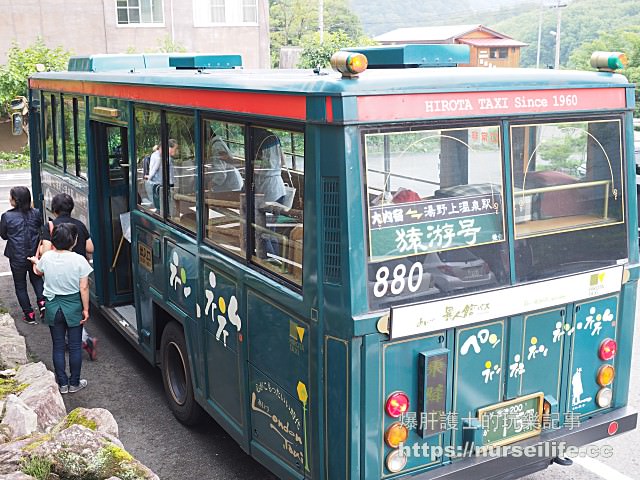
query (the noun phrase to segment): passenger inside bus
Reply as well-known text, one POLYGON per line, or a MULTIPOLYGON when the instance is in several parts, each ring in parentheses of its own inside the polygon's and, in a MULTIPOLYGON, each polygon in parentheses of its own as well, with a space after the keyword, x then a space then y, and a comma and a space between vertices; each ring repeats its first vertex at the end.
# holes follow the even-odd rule
POLYGON ((212 137, 208 143, 208 156, 209 162, 205 165, 209 168, 205 173, 205 181, 208 190, 215 193, 239 191, 243 190, 244 182, 243 178, 239 171, 234 165, 233 157, 228 147, 221 137, 217 135, 213 132, 212 137))
POLYGON ((284 158, 279 137, 272 132, 262 128, 255 128, 253 138, 255 148, 254 177, 256 211, 257 237, 256 248, 258 257, 275 263, 280 261, 274 256, 279 255, 279 246, 277 238, 267 229, 267 214, 278 214, 284 210, 288 210, 284 204, 286 194, 284 181, 280 172, 284 163, 284 158))

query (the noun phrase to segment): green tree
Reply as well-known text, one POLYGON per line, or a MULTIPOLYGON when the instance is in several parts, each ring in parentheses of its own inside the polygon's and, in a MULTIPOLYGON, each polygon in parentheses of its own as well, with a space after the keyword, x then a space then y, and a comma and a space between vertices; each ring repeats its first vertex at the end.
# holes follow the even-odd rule
MULTIPOLYGON (((272 66, 278 67, 280 50, 284 46, 300 46, 303 37, 307 34, 318 30, 318 0, 270 0, 271 55, 272 59, 272 66)), ((349 9, 347 0, 324 0, 324 32, 344 32, 349 38, 356 39, 362 36, 362 28, 358 17, 349 9)))
POLYGON ((27 78, 37 71, 37 64, 43 65, 45 71, 57 71, 66 70, 70 53, 59 46, 53 49, 47 47, 42 38, 38 37, 35 42, 24 49, 20 49, 19 45, 14 41, 8 52, 7 57, 7 63, 0 68, 0 114, 7 113, 8 104, 11 99, 21 95, 27 96, 27 78))
POLYGON ((626 54, 628 62, 626 68, 617 71, 626 76, 629 81, 636 84, 636 103, 635 116, 640 118, 640 92, 637 87, 640 87, 640 26, 635 25, 621 28, 605 33, 601 33, 597 39, 583 43, 580 47, 573 51, 569 58, 568 64, 570 68, 585 70, 593 70, 590 64, 590 59, 592 52, 597 51, 622 52, 626 54))
POLYGON ((343 31, 339 30, 334 32, 325 32, 324 37, 324 41, 320 43, 319 33, 317 32, 305 36, 301 43, 303 49, 298 66, 300 68, 306 68, 325 67, 329 66, 329 62, 332 55, 339 50, 346 47, 368 45, 375 43, 370 39, 366 37, 361 37, 353 38, 343 31))

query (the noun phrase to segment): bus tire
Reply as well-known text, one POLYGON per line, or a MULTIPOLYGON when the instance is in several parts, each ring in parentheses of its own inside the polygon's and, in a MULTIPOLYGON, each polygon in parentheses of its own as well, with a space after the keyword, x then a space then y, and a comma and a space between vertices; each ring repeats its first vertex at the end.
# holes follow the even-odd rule
POLYGON ((161 341, 161 368, 165 393, 171 409, 175 417, 182 423, 186 425, 195 425, 202 417, 203 411, 195 399, 193 386, 184 334, 181 326, 176 322, 171 321, 164 329, 161 341))

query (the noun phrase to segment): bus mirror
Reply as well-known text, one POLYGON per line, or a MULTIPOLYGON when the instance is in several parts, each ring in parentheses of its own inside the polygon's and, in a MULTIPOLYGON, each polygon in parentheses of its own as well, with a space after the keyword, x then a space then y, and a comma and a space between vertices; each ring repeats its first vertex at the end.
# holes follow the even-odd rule
POLYGON ((11 114, 12 128, 12 133, 15 137, 16 136, 22 135, 23 131, 23 117, 21 112, 15 112, 11 114))

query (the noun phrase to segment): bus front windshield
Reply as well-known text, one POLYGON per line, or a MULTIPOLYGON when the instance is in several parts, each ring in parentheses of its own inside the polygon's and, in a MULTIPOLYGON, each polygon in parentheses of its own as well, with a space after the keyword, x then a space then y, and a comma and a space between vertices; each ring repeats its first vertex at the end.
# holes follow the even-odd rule
POLYGON ((501 144, 502 132, 500 126, 491 124, 447 129, 405 128, 401 131, 389 129, 364 132, 368 238, 368 295, 370 307, 374 309, 501 287, 511 283, 507 218, 511 218, 516 283, 564 275, 613 265, 627 257, 626 228, 624 221, 624 191, 622 177, 621 120, 606 120, 535 123, 509 126, 510 156, 505 155, 501 144), (503 158, 511 158, 511 186, 513 211, 506 212, 504 194, 503 158))
POLYGON ((497 125, 484 125, 469 128, 419 129, 399 131, 367 132, 364 137, 367 179, 369 244, 368 291, 371 308, 384 307, 397 302, 411 302, 465 292, 491 288, 508 283, 508 250, 505 239, 504 196, 501 145, 501 128, 497 125))

